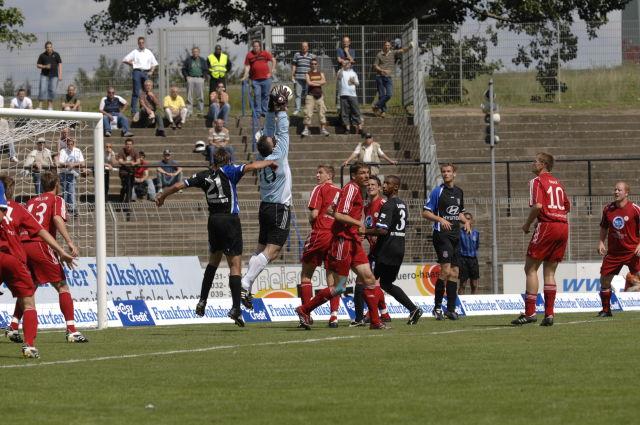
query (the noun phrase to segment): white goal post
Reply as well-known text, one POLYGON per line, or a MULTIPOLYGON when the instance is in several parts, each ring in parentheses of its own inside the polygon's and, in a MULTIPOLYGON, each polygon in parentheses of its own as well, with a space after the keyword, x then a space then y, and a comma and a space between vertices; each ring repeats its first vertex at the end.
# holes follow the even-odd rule
MULTIPOLYGON (((106 235, 104 161, 103 117, 100 113, 42 110, 33 110, 0 108, 0 149, 5 149, 8 144, 12 145, 11 149, 15 152, 14 144, 26 139, 34 139, 39 135, 58 130, 69 124, 74 128, 78 126, 93 130, 93 156, 94 204, 95 245, 96 277, 97 325, 98 329, 104 329, 108 326, 107 310, 106 235)), ((0 172, 10 171, 18 160, 12 162, 12 158, 3 158, 0 162, 0 172)), ((16 172, 25 172, 24 168, 21 170, 15 165, 16 172)))

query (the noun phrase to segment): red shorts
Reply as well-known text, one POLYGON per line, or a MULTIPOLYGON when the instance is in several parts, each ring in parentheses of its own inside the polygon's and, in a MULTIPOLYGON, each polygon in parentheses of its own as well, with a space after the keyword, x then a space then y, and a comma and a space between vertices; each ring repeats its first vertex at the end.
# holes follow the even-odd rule
POLYGON ((362 241, 346 239, 340 237, 333 240, 327 259, 327 269, 335 272, 342 276, 348 276, 350 269, 363 264, 369 264, 368 258, 362 246, 362 241))
POLYGON ((6 283, 12 294, 16 298, 28 297, 33 295, 36 289, 28 269, 27 266, 14 256, 4 253, 0 253, 0 279, 6 283))
POLYGON ((538 222, 528 248, 526 255, 536 260, 559 262, 563 259, 568 240, 568 224, 559 222, 538 222))
POLYGON ((634 274, 640 271, 640 258, 633 252, 625 255, 612 255, 608 254, 604 257, 600 271, 601 276, 618 275, 624 265, 628 266, 630 272, 634 274))
POLYGON ((38 285, 49 283, 57 283, 65 280, 65 276, 63 268, 53 250, 44 241, 35 241, 22 244, 27 255, 27 264, 33 276, 34 282, 38 285))
POLYGON ((320 232, 312 231, 306 240, 301 258, 301 263, 306 264, 312 264, 316 267, 322 265, 331 246, 333 235, 331 231, 326 231, 320 232))

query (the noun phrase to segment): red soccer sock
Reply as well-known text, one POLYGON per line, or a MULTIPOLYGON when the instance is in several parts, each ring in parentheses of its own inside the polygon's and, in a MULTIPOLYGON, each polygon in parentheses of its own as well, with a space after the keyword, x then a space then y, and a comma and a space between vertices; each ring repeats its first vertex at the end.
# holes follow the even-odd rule
POLYGON ((387 309, 384 292, 380 287, 381 286, 376 286, 375 291, 376 291, 376 295, 378 298, 378 309, 381 311, 386 311, 387 309))
POLYGON ((365 301, 368 307, 369 315, 370 319, 370 323, 372 326, 376 326, 380 324, 380 318, 378 310, 378 297, 375 288, 371 288, 365 287, 364 291, 364 295, 365 301))
POLYGON ((26 344, 30 346, 34 346, 34 342, 37 334, 37 330, 38 322, 37 313, 35 309, 28 309, 24 311, 23 318, 23 326, 24 340, 26 344))
POLYGON ((556 285, 545 285, 543 289, 544 293, 545 311, 545 316, 554 316, 554 307, 556 295, 556 285))
POLYGON ((342 298, 338 295, 331 298, 330 301, 331 321, 337 320, 338 313, 340 305, 340 298, 342 298))
POLYGON ((76 332, 74 316, 74 305, 73 300, 69 292, 60 292, 59 295, 59 305, 62 313, 65 319, 67 330, 72 333, 76 332))
POLYGON ((312 298, 306 303, 302 305, 302 308, 305 313, 309 314, 316 308, 332 298, 333 294, 332 293, 331 288, 327 287, 317 293, 317 295, 312 298))
POLYGON ((526 293, 525 298, 525 315, 528 316, 534 316, 536 313, 536 306, 537 294, 534 294, 526 293))
POLYGON ((611 289, 601 289, 600 294, 599 292, 600 295, 602 306, 603 311, 608 312, 610 311, 610 309, 611 289))
POLYGON ((307 279, 302 279, 300 286, 300 293, 301 303, 304 304, 308 303, 310 299, 311 301, 312 295, 312 287, 311 280, 307 279))
POLYGON ((10 324, 11 329, 15 331, 19 329, 19 323, 23 316, 23 311, 21 306, 19 302, 17 300, 16 302, 13 317, 10 324))

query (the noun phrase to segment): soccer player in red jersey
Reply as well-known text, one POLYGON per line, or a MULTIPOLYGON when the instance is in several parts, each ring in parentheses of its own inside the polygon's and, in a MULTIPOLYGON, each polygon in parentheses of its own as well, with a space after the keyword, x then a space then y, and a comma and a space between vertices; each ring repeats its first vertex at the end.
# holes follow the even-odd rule
MULTIPOLYGON (((27 257, 27 263, 36 286, 50 283, 58 292, 60 309, 65 319, 66 327, 66 341, 76 343, 85 343, 89 341, 75 328, 74 303, 65 276, 63 268, 55 253, 40 236, 32 237, 25 232, 21 232, 21 238, 27 257)), ((41 177, 42 194, 29 200, 27 204, 27 210, 45 230, 49 232, 55 240, 58 231, 65 241, 72 256, 77 257, 79 252, 73 243, 66 226, 67 214, 65 202, 59 195, 60 191, 59 176, 51 172, 44 172, 41 177)), ((22 310, 17 302, 8 332, 17 335, 19 322, 22 317, 22 310)), ((14 183, 12 178, 4 178, 9 205, 14 204, 13 197, 14 183)))
POLYGON ((556 292, 555 272, 558 264, 563 258, 566 249, 569 233, 567 215, 570 211, 570 203, 563 185, 558 179, 551 174, 554 163, 553 155, 542 152, 537 154, 532 165, 532 170, 536 177, 529 182, 530 194, 530 213, 522 228, 525 234, 529 233, 531 224, 537 219, 536 227, 528 248, 525 265, 526 281, 525 312, 510 323, 520 325, 536 322, 536 316, 535 309, 539 283, 537 271, 542 263, 543 265, 545 316, 540 326, 553 326, 554 307, 556 292))
POLYGON ((0 178, 0 280, 6 282, 14 297, 17 298, 23 312, 24 345, 22 347, 22 353, 24 357, 39 358, 39 351, 34 345, 37 333, 38 322, 34 296, 36 288, 26 263, 27 257, 20 239, 20 231, 24 232, 32 236, 40 236, 59 253, 61 259, 72 266, 73 257, 64 252, 54 239, 20 204, 6 202, 4 180, 0 178))
POLYGON ((327 260, 328 269, 332 275, 332 285, 324 289, 309 301, 296 309, 302 327, 310 330, 309 314, 316 308, 334 296, 344 293, 349 272, 352 269, 365 286, 365 297, 371 316, 371 329, 384 329, 385 325, 380 320, 377 307, 378 303, 378 298, 375 291, 375 278, 371 270, 367 256, 362 246, 360 235, 365 233, 365 227, 362 221, 363 209, 363 198, 362 191, 368 183, 369 177, 369 167, 363 163, 356 163, 350 166, 351 181, 343 187, 334 213, 335 221, 332 228, 334 236, 327 260))
MULTIPOLYGON (((329 165, 318 165, 316 175, 317 185, 311 193, 308 207, 310 211, 309 220, 313 228, 305 243, 301 259, 302 266, 301 281, 297 289, 303 305, 313 297, 311 281, 316 268, 323 263, 330 247, 333 235, 331 230, 335 219, 329 212, 330 207, 337 204, 340 190, 332 181, 335 175, 335 169, 329 165)), ((329 327, 337 327, 337 319, 340 299, 338 295, 330 299, 331 315, 329 327)))
POLYGON ((628 199, 630 187, 625 181, 617 181, 613 193, 615 201, 604 207, 600 224, 600 231, 598 247, 599 254, 604 256, 600 272, 601 276, 600 280, 601 286, 600 296, 602 304, 602 310, 598 313, 598 317, 612 317, 610 306, 611 290, 611 282, 614 276, 618 274, 624 265, 628 266, 630 274, 637 276, 640 271, 640 207, 628 199))

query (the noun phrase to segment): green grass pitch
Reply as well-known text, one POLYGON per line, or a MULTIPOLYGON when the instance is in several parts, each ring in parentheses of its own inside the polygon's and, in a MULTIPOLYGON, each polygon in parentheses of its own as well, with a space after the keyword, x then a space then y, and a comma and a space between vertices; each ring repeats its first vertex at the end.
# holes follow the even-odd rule
POLYGON ((297 330, 294 323, 250 324, 241 330, 232 324, 113 329, 85 332, 91 343, 74 345, 66 343, 62 332, 41 332, 37 341, 42 357, 39 361, 19 358, 19 345, 0 340, 0 378, 3 388, 0 424, 408 424, 629 424, 640 423, 638 400, 638 314, 620 312, 611 319, 595 319, 593 314, 567 314, 556 317, 556 325, 547 329, 534 324, 516 328, 507 325, 513 317, 478 317, 438 323, 426 315, 416 327, 395 319, 390 330, 380 331, 347 327, 344 321, 337 330, 317 322, 312 331, 297 330))

